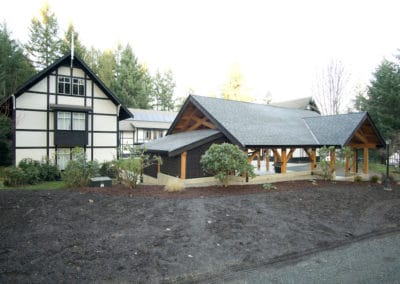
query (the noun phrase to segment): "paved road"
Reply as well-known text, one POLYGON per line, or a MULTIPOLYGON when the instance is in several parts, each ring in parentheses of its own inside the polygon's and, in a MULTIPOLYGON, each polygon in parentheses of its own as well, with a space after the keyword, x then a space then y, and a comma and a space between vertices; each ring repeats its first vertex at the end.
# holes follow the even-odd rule
POLYGON ((221 281, 225 283, 400 283, 400 232, 392 233, 387 235, 365 240, 329 251, 321 252, 306 258, 297 263, 281 265, 281 266, 256 269, 231 274, 221 281))

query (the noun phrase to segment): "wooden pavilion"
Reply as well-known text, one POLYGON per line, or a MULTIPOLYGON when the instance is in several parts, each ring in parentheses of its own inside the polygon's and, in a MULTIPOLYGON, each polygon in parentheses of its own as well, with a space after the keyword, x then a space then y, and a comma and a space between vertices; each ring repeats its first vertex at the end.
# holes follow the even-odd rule
MULTIPOLYGON (((145 169, 145 174, 156 177, 158 173, 162 173, 183 179, 205 177, 200 165, 201 155, 214 143, 228 142, 237 145, 249 154, 249 162, 257 157, 259 161, 262 152, 266 154, 267 168, 269 164, 270 150, 274 155, 275 163, 281 163, 281 173, 287 173, 287 164, 296 149, 304 149, 311 162, 311 172, 316 168, 317 158, 317 149, 326 146, 335 148, 350 147, 353 152, 352 162, 347 152, 345 165, 346 173, 350 173, 351 167, 356 173, 357 150, 362 149, 364 158, 363 167, 363 173, 368 174, 368 157, 369 149, 384 146, 385 142, 369 115, 365 112, 327 116, 323 116, 314 111, 235 101, 190 95, 186 101, 168 131, 166 136, 145 145, 146 151, 162 156, 163 164, 156 167, 145 169)), ((330 151, 331 170, 335 172, 335 150, 330 151)))

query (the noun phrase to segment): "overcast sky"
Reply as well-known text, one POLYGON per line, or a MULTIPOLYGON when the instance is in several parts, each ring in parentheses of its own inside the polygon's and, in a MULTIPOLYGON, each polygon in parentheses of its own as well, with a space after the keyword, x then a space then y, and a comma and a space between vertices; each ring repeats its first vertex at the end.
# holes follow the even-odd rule
MULTIPOLYGON (((353 82, 368 83, 375 69, 385 57, 390 59, 400 47, 399 17, 400 1, 354 1, 312 1, 304 0, 300 1, 202 0, 148 0, 144 1, 122 0, 105 1, 71 0, 49 0, 50 5, 58 20, 63 34, 71 20, 85 45, 103 49, 115 48, 118 42, 131 44, 140 61, 147 64, 153 73, 157 68, 164 70, 171 67, 177 84, 176 96, 184 96, 190 88, 200 95, 219 94, 223 84, 228 78, 231 67, 235 64, 239 65, 250 93, 258 99, 271 92, 274 101, 279 101, 310 96, 312 84, 316 77, 315 73, 332 59, 340 59, 352 75, 353 82)), ((45 0, 3 0, 0 5, 0 19, 5 20, 13 37, 23 43, 27 41, 30 22, 33 16, 38 16, 45 0)))

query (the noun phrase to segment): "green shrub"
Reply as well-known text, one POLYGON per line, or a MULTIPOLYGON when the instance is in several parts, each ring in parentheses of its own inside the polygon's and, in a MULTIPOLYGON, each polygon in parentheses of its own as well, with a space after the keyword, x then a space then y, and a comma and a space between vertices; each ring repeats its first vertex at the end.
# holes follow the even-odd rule
POLYGON ((76 148, 71 151, 74 159, 69 161, 62 175, 62 179, 65 183, 67 187, 82 187, 90 185, 90 178, 95 177, 99 175, 99 164, 95 161, 88 161, 84 152, 82 148, 76 148))
POLYGON ((99 172, 100 176, 105 176, 115 179, 113 178, 117 178, 118 174, 118 168, 115 161, 106 161, 108 162, 104 162, 101 164, 99 172))
POLYGON ((20 168, 15 167, 11 166, 4 169, 5 178, 4 179, 4 185, 12 187, 26 184, 27 182, 24 171, 20 168))
POLYGON ((264 182, 263 187, 265 190, 271 190, 276 189, 278 188, 270 183, 265 183, 264 182))
POLYGON ((354 177, 354 182, 362 182, 363 180, 364 179, 360 176, 358 175, 354 177))
POLYGON ((325 180, 332 180, 333 178, 332 172, 330 166, 330 161, 328 161, 328 157, 330 157, 330 151, 334 151, 334 147, 327 147, 325 146, 319 149, 319 154, 320 158, 319 163, 322 173, 322 178, 325 180))
POLYGON ((380 179, 381 178, 377 175, 374 175, 370 177, 370 182, 374 183, 378 183, 380 179))
POLYGON ((40 164, 39 171, 41 181, 55 181, 60 180, 61 177, 61 173, 57 166, 53 164, 47 159, 43 159, 40 164))
POLYGON ((228 184, 228 177, 231 175, 235 175, 239 176, 245 174, 251 178, 255 176, 253 166, 249 164, 247 155, 235 145, 227 143, 221 144, 213 144, 205 153, 201 158, 200 162, 205 172, 212 175, 222 183, 225 188, 228 184))
POLYGON ((18 166, 23 172, 25 176, 25 182, 28 184, 36 184, 40 182, 41 181, 40 172, 40 162, 29 158, 27 158, 20 161, 18 166))
POLYGON ((120 181, 127 186, 131 188, 135 188, 140 179, 142 168, 142 163, 140 158, 130 157, 132 158, 118 160, 117 164, 118 172, 118 176, 120 181))

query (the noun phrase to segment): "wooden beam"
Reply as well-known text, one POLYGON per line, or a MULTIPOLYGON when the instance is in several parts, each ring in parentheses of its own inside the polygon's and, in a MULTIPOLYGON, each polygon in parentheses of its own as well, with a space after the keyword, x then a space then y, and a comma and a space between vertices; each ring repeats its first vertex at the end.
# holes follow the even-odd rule
POLYGON ((369 150, 368 148, 364 148, 364 153, 363 157, 364 158, 363 167, 363 172, 364 174, 368 174, 369 166, 369 150))
POLYGON ((336 149, 331 149, 330 152, 330 169, 331 173, 334 173, 336 169, 335 167, 336 161, 336 149))
POLYGON ((378 145, 370 143, 366 144, 354 143, 350 143, 346 146, 350 147, 359 148, 376 148, 377 146, 378 145))
POLYGON ((251 163, 253 161, 254 157, 258 155, 258 153, 256 149, 251 155, 252 156, 248 157, 248 162, 251 163))
POLYGON ((276 162, 281 161, 281 155, 280 155, 278 150, 277 149, 273 149, 274 157, 274 161, 276 162))
POLYGON ((286 148, 282 148, 281 151, 281 173, 286 173, 287 167, 287 163, 286 148))
POLYGON ((314 171, 317 165, 316 162, 316 148, 304 148, 305 151, 309 158, 311 163, 310 168, 312 173, 314 171))
POLYGON ((188 128, 187 130, 195 130, 199 128, 202 125, 208 128, 213 129, 215 128, 214 124, 213 124, 210 122, 209 122, 207 117, 200 118, 196 116, 194 116, 193 115, 192 120, 195 121, 195 124, 188 128))
POLYGON ((355 135, 362 143, 367 144, 368 144, 368 139, 365 137, 360 133, 360 130, 356 132, 355 135))
POLYGON ((181 153, 181 174, 180 176, 182 180, 186 179, 186 163, 187 155, 187 151, 185 151, 181 153))
POLYGON ((348 176, 350 172, 350 156, 348 152, 346 150, 345 159, 345 176, 348 176))
POLYGON ((265 152, 266 158, 265 156, 266 164, 266 171, 269 172, 269 168, 270 158, 269 160, 270 153, 270 149, 266 149, 266 154, 265 152))
POLYGON ((290 150, 288 154, 286 159, 287 161, 290 160, 293 154, 296 149, 297 148, 290 148, 290 150))
POLYGON ((353 148, 353 173, 356 174, 358 169, 357 168, 357 149, 355 148, 353 148))

